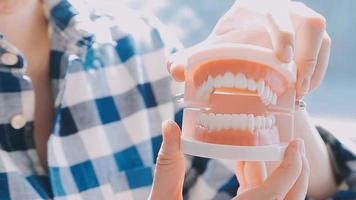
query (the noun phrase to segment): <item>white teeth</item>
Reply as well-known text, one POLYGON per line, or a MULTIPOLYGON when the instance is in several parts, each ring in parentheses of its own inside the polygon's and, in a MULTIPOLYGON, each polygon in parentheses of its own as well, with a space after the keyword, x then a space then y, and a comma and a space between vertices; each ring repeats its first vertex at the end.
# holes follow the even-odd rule
POLYGON ((253 131, 255 127, 254 123, 255 124, 254 116, 251 114, 249 114, 247 120, 248 118, 247 126, 248 130, 253 131))
POLYGON ((214 87, 217 88, 221 87, 223 82, 223 77, 220 75, 216 77, 214 81, 214 87))
POLYGON ((267 105, 271 103, 270 98, 272 96, 273 96, 271 89, 268 87, 268 92, 265 98, 266 98, 267 104, 267 105))
POLYGON ((263 80, 259 80, 261 81, 257 82, 257 89, 258 93, 260 96, 264 93, 265 87, 265 82, 263 80))
POLYGON ((259 128, 263 129, 266 129, 266 120, 263 116, 261 119, 261 127, 259 128))
POLYGON ((200 115, 197 120, 200 126, 207 127, 207 122, 208 116, 206 115, 200 115))
POLYGON ((268 86, 265 86, 265 89, 264 89, 262 94, 260 95, 261 97, 262 102, 266 105, 268 105, 267 99, 268 93, 268 89, 269 91, 268 86))
POLYGON ((231 129, 247 130, 252 131, 259 129, 269 129, 274 126, 276 120, 273 115, 266 116, 255 116, 252 114, 217 114, 211 113, 207 114, 203 113, 198 116, 197 123, 206 128, 210 131, 217 131, 231 129))
POLYGON ((247 88, 247 80, 245 75, 241 73, 238 73, 235 78, 235 86, 236 88, 245 89, 247 88))
POLYGON ((272 119, 269 117, 267 117, 266 120, 267 128, 271 128, 272 126, 272 119))
POLYGON ((205 81, 200 88, 199 88, 197 92, 197 96, 200 97, 206 94, 207 88, 208 83, 207 85, 205 81))
POLYGON ((255 81, 251 79, 248 79, 247 84, 247 86, 248 90, 252 91, 256 91, 257 87, 257 85, 255 81))
MULTIPOLYGON (((219 130, 223 129, 224 125, 224 119, 223 114, 217 114, 216 117, 217 115, 217 119, 216 124, 217 124, 215 128, 218 130, 219 130)), ((272 119, 271 120, 272 122, 272 119)))
POLYGON ((248 123, 248 119, 246 114, 240 114, 239 117, 240 122, 239 127, 240 129, 245 130, 248 128, 248 124, 246 123, 248 123))
POLYGON ((271 89, 267 86, 266 88, 266 92, 264 97, 267 102, 268 104, 269 102, 269 97, 271 93, 271 89))
POLYGON ((272 103, 272 99, 274 94, 272 90, 270 90, 270 92, 267 99, 268 99, 269 103, 272 103))
POLYGON ((210 87, 210 88, 214 86, 214 78, 211 76, 209 76, 207 82, 208 87, 210 87))
POLYGON ((255 119, 255 125, 256 129, 260 129, 262 126, 262 122, 263 124, 262 119, 263 121, 263 116, 257 116, 255 119))
POLYGON ((223 115, 223 119, 224 123, 223 122, 224 126, 223 124, 223 129, 227 129, 230 128, 231 121, 232 119, 231 120, 231 115, 227 114, 225 115, 223 115))
POLYGON ((228 88, 234 87, 234 81, 235 83, 234 79, 234 75, 232 73, 228 72, 229 73, 225 73, 225 75, 223 77, 223 81, 222 85, 225 87, 230 87, 228 88))
POLYGON ((272 104, 275 105, 277 104, 277 96, 274 92, 272 99, 272 104))
POLYGON ((210 113, 207 118, 207 124, 206 122, 207 126, 207 127, 209 130, 213 130, 214 128, 215 123, 214 120, 214 116, 216 116, 212 113, 210 113))
POLYGON ((263 89, 258 90, 262 92, 259 92, 259 96, 260 95, 262 100, 265 105, 270 105, 268 104, 276 105, 277 101, 277 96, 269 86, 264 86, 266 87, 262 90, 263 89))
POLYGON ((273 115, 269 115, 268 117, 272 120, 272 124, 275 124, 276 120, 275 116, 273 115))
POLYGON ((256 81, 252 79, 247 79, 243 73, 239 73, 235 75, 230 72, 228 72, 222 75, 218 75, 217 77, 208 76, 208 79, 198 88, 197 93, 197 97, 202 97, 210 94, 213 88, 222 88, 220 87, 232 88, 247 89, 250 91, 256 91, 265 105, 270 105, 268 104, 276 105, 278 100, 277 94, 262 80, 256 81))
POLYGON ((241 119, 243 118, 239 116, 241 115, 232 115, 232 121, 231 128, 234 129, 242 129, 242 121, 241 119), (239 123, 236 122, 241 122, 239 123))

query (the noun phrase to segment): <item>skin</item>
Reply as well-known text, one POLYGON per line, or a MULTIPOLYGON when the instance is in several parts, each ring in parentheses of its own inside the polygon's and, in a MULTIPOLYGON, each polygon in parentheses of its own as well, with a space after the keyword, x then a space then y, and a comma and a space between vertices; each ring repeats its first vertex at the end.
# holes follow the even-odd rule
POLYGON ((0 13, 5 14, 10 14, 15 12, 15 11, 20 9, 19 5, 24 4, 22 3, 26 3, 25 0, 13 0, 15 1, 9 0, 2 0, 0 3, 0 13))
POLYGON ((32 80, 35 96, 35 105, 34 124, 35 122, 34 139, 38 156, 45 170, 47 168, 47 141, 51 131, 54 112, 54 108, 51 84, 49 76, 49 69, 48 64, 49 60, 50 42, 48 34, 48 24, 45 18, 42 6, 42 2, 38 0, 0 0, 0 32, 2 32, 8 40, 23 52, 27 60, 28 66, 26 73, 32 80), (35 52, 33 47, 37 47, 35 52))
POLYGON ((306 148, 306 155, 309 161, 311 173, 310 176, 308 192, 309 195, 314 197, 317 199, 324 199, 329 196, 330 196, 336 192, 336 187, 337 187, 333 173, 332 166, 330 162, 327 150, 325 145, 314 125, 311 123, 307 111, 298 111, 295 115, 295 137, 297 138, 304 139, 305 144, 306 148), (303 138, 308 138, 307 140, 303 138))
MULTIPOLYGON (((309 93, 317 88, 324 76, 327 68, 330 52, 331 41, 326 31, 326 21, 323 16, 301 3, 282 0, 261 1, 257 0, 238 0, 232 7, 219 21, 210 36, 200 44, 172 56, 171 60, 167 63, 167 67, 173 78, 178 81, 185 81, 185 75, 186 59, 190 52, 197 48, 203 48, 208 45, 219 43, 238 43, 255 45, 273 49, 277 58, 286 63, 293 61, 297 64, 297 82, 296 86, 297 98, 301 99, 309 93)), ((306 143, 307 157, 312 171, 309 183, 309 196, 318 199, 324 199, 330 196, 335 192, 337 187, 327 151, 326 147, 317 131, 307 118, 307 114, 295 113, 295 137, 303 139, 306 143)))

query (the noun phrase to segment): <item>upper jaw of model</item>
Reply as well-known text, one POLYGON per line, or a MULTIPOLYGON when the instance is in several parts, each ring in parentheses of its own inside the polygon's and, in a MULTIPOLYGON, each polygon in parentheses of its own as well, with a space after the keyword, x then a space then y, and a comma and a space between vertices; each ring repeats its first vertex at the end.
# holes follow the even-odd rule
POLYGON ((250 93, 249 95, 257 94, 261 99, 261 100, 266 106, 271 104, 276 106, 278 99, 277 93, 262 79, 256 80, 252 78, 247 78, 245 74, 240 72, 236 74, 229 72, 225 73, 214 77, 214 76, 209 75, 206 81, 201 84, 197 90, 197 97, 206 97, 212 93, 216 91, 224 92, 250 93), (230 89, 239 89, 237 90, 232 90, 230 89))

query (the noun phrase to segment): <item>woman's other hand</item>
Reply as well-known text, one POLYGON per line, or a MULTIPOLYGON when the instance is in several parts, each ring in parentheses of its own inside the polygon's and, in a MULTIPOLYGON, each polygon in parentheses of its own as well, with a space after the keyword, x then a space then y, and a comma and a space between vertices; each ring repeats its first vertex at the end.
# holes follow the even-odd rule
POLYGON ((191 50, 203 47, 206 45, 218 43, 231 43, 250 44, 264 47, 272 49, 279 60, 286 63, 293 61, 297 64, 297 94, 299 99, 303 97, 318 86, 324 77, 327 67, 329 59, 331 41, 329 36, 326 31, 326 21, 323 16, 300 2, 294 2, 287 0, 271 0, 267 1, 255 0, 238 0, 224 16, 220 19, 209 37, 201 43, 189 49, 183 50, 172 56, 167 66, 174 79, 178 81, 184 81, 184 69, 186 64, 185 60, 191 50))
POLYGON ((289 145, 286 151, 284 159, 280 166, 264 181, 264 165, 259 162, 239 162, 237 166, 237 175, 240 186, 238 190, 237 195, 233 200, 258 200, 262 199, 269 200, 281 199, 286 200, 301 200, 305 199, 308 187, 310 168, 309 170, 309 165, 305 155, 305 148, 302 140, 294 140, 289 145))

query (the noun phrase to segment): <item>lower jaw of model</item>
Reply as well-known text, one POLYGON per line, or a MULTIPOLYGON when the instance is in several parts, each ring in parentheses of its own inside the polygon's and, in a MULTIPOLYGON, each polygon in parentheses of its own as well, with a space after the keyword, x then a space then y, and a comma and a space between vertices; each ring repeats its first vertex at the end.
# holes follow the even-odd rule
POLYGON ((202 113, 198 115, 196 128, 195 131, 195 135, 196 139, 205 142, 211 143, 231 145, 248 146, 255 146, 264 145, 275 144, 279 143, 279 135, 277 126, 275 124, 276 119, 273 115, 263 116, 255 116, 252 114, 232 114, 210 113, 202 113))

